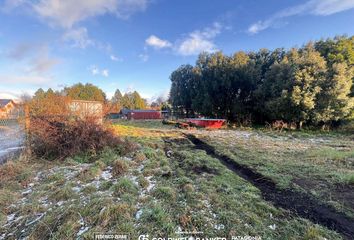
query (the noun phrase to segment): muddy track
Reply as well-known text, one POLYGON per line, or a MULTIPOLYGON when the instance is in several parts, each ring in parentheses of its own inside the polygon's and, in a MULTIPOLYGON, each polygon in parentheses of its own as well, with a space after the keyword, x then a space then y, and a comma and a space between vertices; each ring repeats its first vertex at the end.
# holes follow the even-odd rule
POLYGON ((225 155, 217 153, 214 147, 197 138, 197 137, 191 134, 184 134, 196 147, 198 149, 204 150, 209 155, 220 160, 221 163, 238 175, 252 184, 260 190, 264 199, 271 202, 276 206, 286 209, 302 217, 310 220, 315 223, 322 225, 338 232, 346 239, 354 239, 354 219, 349 218, 346 214, 339 212, 333 207, 321 202, 317 199, 309 194, 292 189, 281 189, 277 187, 275 182, 252 169, 245 165, 237 163, 236 161, 225 155))

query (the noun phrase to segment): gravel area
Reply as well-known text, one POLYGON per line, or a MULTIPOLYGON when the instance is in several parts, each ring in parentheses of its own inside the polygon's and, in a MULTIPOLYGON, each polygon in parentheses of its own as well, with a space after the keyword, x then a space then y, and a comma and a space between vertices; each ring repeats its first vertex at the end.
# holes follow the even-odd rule
POLYGON ((23 148, 24 134, 23 128, 20 125, 16 124, 12 124, 8 126, 1 126, 0 124, 0 164, 7 160, 7 158, 17 153, 23 148))

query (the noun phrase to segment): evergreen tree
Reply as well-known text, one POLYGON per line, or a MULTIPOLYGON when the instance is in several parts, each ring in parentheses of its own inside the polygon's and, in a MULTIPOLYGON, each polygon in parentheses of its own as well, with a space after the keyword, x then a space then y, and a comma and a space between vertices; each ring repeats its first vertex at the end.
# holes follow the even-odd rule
POLYGON ((354 107, 354 98, 350 97, 350 93, 352 85, 353 72, 348 67, 346 63, 334 63, 331 67, 326 79, 323 83, 321 87, 323 90, 319 96, 317 103, 316 111, 314 119, 317 122, 328 123, 331 121, 337 121, 341 119, 344 119, 349 116, 354 107))
POLYGON ((281 48, 271 51, 265 49, 255 52, 238 52, 231 56, 226 56, 221 52, 200 54, 195 66, 183 65, 171 74, 171 88, 169 101, 174 109, 187 114, 196 113, 208 117, 220 117, 238 121, 247 121, 251 120, 261 123, 268 121, 282 120, 296 123, 300 128, 303 123, 316 125, 321 124, 330 124, 334 121, 338 121, 343 119, 354 118, 354 108, 353 103, 354 89, 353 85, 354 73, 354 37, 337 37, 333 39, 322 40, 315 43, 310 43, 298 49, 291 49, 287 51, 281 48))
POLYGON ((111 104, 113 105, 113 109, 118 112, 122 109, 122 102, 123 96, 120 91, 121 90, 117 89, 114 94, 111 100, 111 104))
POLYGON ((193 68, 191 65, 183 65, 172 73, 170 77, 172 84, 170 94, 170 102, 174 109, 182 113, 186 112, 187 116, 192 112, 192 101, 194 89, 193 83, 195 79, 195 76, 193 68))
POLYGON ((40 88, 35 92, 34 97, 36 99, 40 99, 45 97, 45 91, 41 88, 40 88))
POLYGON ((122 99, 122 105, 124 108, 131 109, 145 109, 146 107, 146 103, 145 101, 136 90, 132 93, 125 93, 122 99))
POLYGON ((64 91, 65 95, 73 99, 78 100, 83 100, 98 101, 105 102, 106 100, 106 96, 104 92, 101 89, 94 85, 89 83, 85 84, 80 83, 73 85, 74 86, 64 88, 64 91))

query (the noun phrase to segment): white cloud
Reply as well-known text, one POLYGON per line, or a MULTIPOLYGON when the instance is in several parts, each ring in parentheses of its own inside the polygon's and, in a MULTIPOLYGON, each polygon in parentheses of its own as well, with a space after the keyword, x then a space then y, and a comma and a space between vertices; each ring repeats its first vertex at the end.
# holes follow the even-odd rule
POLYGON ((91 65, 88 69, 91 73, 92 75, 97 76, 95 75, 100 75, 104 77, 108 77, 109 75, 109 71, 108 69, 104 69, 100 70, 100 68, 99 68, 95 65, 91 65))
POLYGON ((0 11, 4 11, 8 12, 15 9, 19 9, 23 12, 28 13, 37 17, 45 23, 51 26, 60 27, 66 30, 63 35, 63 40, 72 43, 73 47, 85 48, 89 46, 93 46, 104 51, 110 56, 112 50, 109 43, 103 43, 90 39, 88 35, 88 30, 84 27, 77 26, 81 23, 89 19, 109 14, 125 19, 136 12, 145 10, 148 4, 149 0, 84 0, 80 1, 68 0, 4 0, 4 4, 0 5, 0 11))
POLYGON ((288 8, 278 12, 269 18, 263 21, 259 21, 249 26, 248 31, 251 34, 255 34, 270 27, 272 27, 278 24, 283 18, 304 14, 309 14, 319 16, 327 16, 354 8, 354 0, 310 0, 306 2, 306 3, 292 7, 288 8))
POLYGON ((320 15, 325 16, 329 15, 348 10, 354 8, 354 1, 352 0, 320 0, 322 1, 316 0, 318 1, 312 1, 310 2, 314 2, 315 8, 313 8, 311 12, 316 15, 320 15))
POLYGON ((211 40, 203 38, 202 36, 198 34, 193 33, 179 45, 177 51, 179 54, 188 56, 189 55, 196 55, 204 51, 207 52, 212 52, 216 50, 216 46, 215 45, 211 40))
POLYGON ((94 47, 108 54, 113 61, 120 61, 123 59, 118 58, 113 55, 111 55, 112 50, 112 46, 108 43, 103 43, 99 41, 92 39, 89 37, 87 28, 83 27, 76 27, 78 28, 74 28, 66 30, 63 35, 62 38, 63 41, 68 43, 74 48, 78 48, 85 49, 88 47, 94 47))
POLYGON ((127 88, 125 89, 124 94, 126 93, 130 93, 135 91, 136 89, 134 84, 129 84, 127 88))
POLYGON ((188 37, 184 39, 175 47, 178 54, 187 56, 190 55, 196 55, 202 52, 213 52, 217 50, 217 48, 214 42, 214 38, 221 33, 222 27, 219 23, 215 23, 210 27, 206 28, 202 31, 198 30, 193 32, 188 35, 188 37))
POLYGON ((170 89, 166 89, 164 90, 159 92, 148 99, 147 100, 150 105, 153 102, 158 100, 167 101, 169 97, 170 91, 170 89))
POLYGON ((61 61, 50 56, 50 50, 46 44, 40 43, 26 43, 22 43, 14 47, 7 53, 8 60, 4 65, 0 74, 0 95, 4 97, 7 96, 13 98, 18 98, 32 88, 35 88, 52 85, 56 80, 51 73, 51 69, 61 61))
POLYGON ((70 42, 72 43, 72 47, 76 47, 84 49, 87 47, 95 44, 93 40, 90 39, 88 35, 87 30, 85 27, 79 27, 81 28, 71 29, 69 30, 64 33, 63 38, 64 41, 70 42))
POLYGON ((144 62, 148 61, 149 57, 149 55, 145 53, 143 53, 139 55, 139 58, 142 59, 140 60, 144 62))
POLYGON ((102 70, 101 74, 103 75, 101 76, 108 77, 109 75, 109 70, 108 69, 104 69, 105 70, 102 70))
POLYGON ((19 95, 15 93, 9 92, 0 92, 0 99, 18 99, 19 97, 19 95))
POLYGON ((123 59, 119 57, 112 54, 111 53, 110 58, 112 61, 117 61, 115 62, 119 61, 119 62, 123 61, 123 59))
POLYGON ((147 0, 87 0, 83 1, 63 0, 40 0, 32 5, 35 12, 39 17, 46 21, 49 21, 49 23, 55 25, 65 28, 72 28, 76 24, 92 17, 105 15, 106 14, 114 14, 119 17, 123 18, 127 18, 133 13, 137 11, 144 11, 147 5, 147 0))
MULTIPOLYGON (((158 36, 152 35, 145 40, 146 45, 154 47, 155 49, 170 48, 175 52, 180 55, 188 56, 191 55, 196 55, 202 52, 214 52, 218 50, 214 42, 214 38, 220 34, 223 28, 223 27, 219 22, 214 22, 211 27, 207 27, 201 30, 197 30, 190 33, 184 38, 178 41, 173 44, 167 40, 160 39, 158 36)), ((140 54, 139 57, 144 61, 148 60, 148 54, 140 54)))
POLYGON ((124 19, 129 18, 129 16, 136 12, 145 10, 147 6, 149 1, 147 0, 116 0, 117 4, 117 8, 116 12, 115 12, 117 16, 124 19))
POLYGON ((258 21, 258 22, 253 24, 248 28, 248 32, 252 34, 255 34, 270 27, 272 25, 272 21, 266 20, 268 21, 258 21))
POLYGON ((92 73, 90 74, 95 75, 99 74, 100 71, 99 70, 97 66, 93 65, 88 68, 88 70, 92 73))
POLYGON ((145 43, 149 46, 153 47, 157 49, 168 48, 172 46, 172 45, 169 41, 165 40, 159 38, 154 35, 150 35, 145 41, 145 43))
POLYGON ((12 99, 16 102, 20 102, 23 97, 30 97, 34 94, 34 90, 30 90, 26 89, 27 90, 23 90, 15 89, 17 90, 9 89, 11 90, 4 91, 0 91, 0 99, 12 99))

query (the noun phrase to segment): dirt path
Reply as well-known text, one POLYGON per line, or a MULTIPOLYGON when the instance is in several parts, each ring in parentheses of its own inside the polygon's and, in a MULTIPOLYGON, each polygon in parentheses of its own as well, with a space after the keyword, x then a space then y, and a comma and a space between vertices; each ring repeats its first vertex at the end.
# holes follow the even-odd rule
POLYGON ((318 224, 325 226, 342 234, 345 239, 354 239, 354 219, 352 219, 343 213, 339 212, 333 207, 320 202, 319 200, 308 194, 292 189, 280 189, 276 186, 275 182, 250 168, 248 166, 240 164, 227 156, 217 153, 214 147, 211 146, 191 134, 185 134, 186 137, 199 149, 205 150, 207 154, 221 161, 221 163, 241 177, 251 183, 260 190, 264 199, 273 203, 275 206, 284 208, 302 217, 310 220, 318 224))

